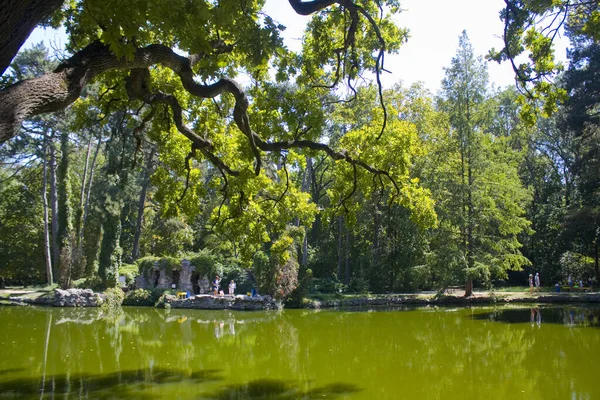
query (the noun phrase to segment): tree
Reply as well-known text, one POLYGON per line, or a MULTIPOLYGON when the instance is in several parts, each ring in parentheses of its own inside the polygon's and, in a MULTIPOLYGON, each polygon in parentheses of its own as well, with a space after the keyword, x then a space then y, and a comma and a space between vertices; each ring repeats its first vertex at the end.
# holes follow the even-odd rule
POLYGON ((1 0, 0 7, 3 11, 0 21, 0 75, 2 75, 16 55, 18 51, 36 26, 40 24, 54 12, 63 4, 64 0, 1 0))
POLYGON ((447 217, 447 233, 460 244, 456 247, 461 250, 456 253, 460 258, 452 264, 464 270, 466 282, 465 296, 471 296, 474 277, 489 282, 491 275, 501 276, 509 269, 519 269, 528 262, 518 250, 521 246, 516 236, 528 226, 528 221, 523 218, 523 207, 527 199, 527 192, 521 187, 514 158, 510 156, 510 148, 506 148, 501 137, 493 137, 486 132, 490 124, 487 109, 487 69, 481 57, 476 58, 465 31, 459 39, 459 47, 442 83, 441 107, 448 113, 451 127, 450 134, 445 145, 455 151, 455 157, 449 156, 445 169, 450 175, 443 187, 451 196, 444 209, 438 213, 447 217))
POLYGON ((231 176, 240 174, 221 160, 220 149, 214 147, 214 139, 191 129, 182 114, 187 102, 185 97, 212 98, 226 94, 234 95, 235 103, 233 114, 236 126, 247 139, 255 159, 255 173, 259 173, 261 166, 261 152, 300 148, 326 151, 330 156, 360 165, 357 161, 322 144, 309 140, 267 141, 251 128, 248 114, 249 100, 242 88, 232 80, 221 76, 244 69, 257 78, 265 80, 269 61, 280 64, 280 78, 302 68, 310 68, 304 79, 327 82, 327 69, 333 67, 336 74, 335 84, 346 76, 352 82, 364 70, 374 71, 378 77, 383 65, 383 50, 395 51, 405 36, 391 21, 390 13, 398 10, 397 1, 389 0, 379 4, 316 0, 308 2, 289 0, 296 12, 304 15, 315 14, 310 52, 306 52, 300 64, 286 53, 278 33, 283 27, 276 25, 271 18, 259 18, 262 3, 257 1, 240 3, 234 0, 217 3, 199 1, 190 6, 187 2, 141 2, 137 8, 118 2, 72 2, 52 16, 53 22, 63 21, 70 35, 69 49, 75 53, 53 72, 37 79, 19 82, 0 91, 0 143, 14 136, 16 129, 26 117, 62 109, 77 99, 85 86, 95 79, 105 79, 121 85, 119 94, 154 107, 162 105, 169 109, 175 126, 190 142, 192 156, 197 151, 231 176), (176 76, 180 82, 171 93, 149 90, 153 82, 169 79, 175 82, 176 76), (213 84, 201 84, 193 79, 198 75, 204 80, 219 79, 213 84), (173 45, 190 55, 184 58, 172 50, 173 45), (181 23, 182 19, 204 27, 200 30, 192 29, 190 24, 181 23), (155 65, 163 66, 150 74, 147 68, 155 65), (383 18, 376 24, 374 17, 380 10, 383 18), (375 40, 362 40, 365 34, 373 36, 375 40), (371 55, 374 50, 379 53, 375 60, 371 55))
POLYGON ((577 198, 568 211, 566 222, 568 227, 573 233, 572 237, 577 238, 584 243, 580 251, 593 257, 596 279, 600 282, 600 209, 599 192, 600 176, 598 169, 600 165, 600 146, 598 142, 600 135, 600 120, 597 109, 600 102, 599 69, 600 65, 600 46, 597 41, 589 41, 587 37, 576 30, 569 30, 571 41, 574 47, 570 52, 570 65, 563 78, 562 82, 569 96, 564 112, 560 127, 573 142, 571 149, 575 155, 572 166, 574 173, 577 198))
POLYGON ((500 16, 505 25, 503 33, 504 47, 498 51, 492 49, 487 57, 498 62, 509 61, 515 73, 517 85, 521 91, 531 102, 525 105, 522 115, 532 124, 541 98, 543 107, 543 115, 548 115, 556 111, 558 103, 565 101, 568 93, 559 85, 554 84, 553 79, 565 67, 560 63, 556 62, 554 54, 554 42, 564 28, 568 31, 589 41, 600 41, 600 4, 594 0, 575 0, 539 1, 505 0, 506 7, 501 11, 500 16), (529 61, 518 64, 517 58, 522 55, 528 55, 529 61))

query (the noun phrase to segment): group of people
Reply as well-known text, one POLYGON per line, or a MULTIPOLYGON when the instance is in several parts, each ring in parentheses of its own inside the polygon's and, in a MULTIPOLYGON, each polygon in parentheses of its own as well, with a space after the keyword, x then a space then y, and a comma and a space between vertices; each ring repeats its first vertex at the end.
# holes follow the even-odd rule
POLYGON ((529 274, 529 282, 530 292, 534 292, 533 291, 535 287, 536 292, 540 290, 540 278, 539 273, 538 271, 535 275, 535 277, 531 274, 529 274))
MULTIPOLYGON (((220 277, 217 275, 213 281, 212 286, 212 291, 214 296, 220 295, 224 295, 223 291, 219 291, 219 289, 221 281, 220 277)), ((234 280, 231 280, 228 286, 228 293, 230 296, 234 296, 235 291, 236 287, 236 284, 234 280)))

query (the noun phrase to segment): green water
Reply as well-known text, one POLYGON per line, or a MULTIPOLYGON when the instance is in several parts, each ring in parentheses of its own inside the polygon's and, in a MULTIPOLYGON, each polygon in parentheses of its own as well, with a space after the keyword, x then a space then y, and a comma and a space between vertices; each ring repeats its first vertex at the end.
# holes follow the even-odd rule
POLYGON ((459 399, 600 399, 600 308, 523 308, 427 309, 359 312, 286 310, 282 312, 233 313, 224 311, 160 310, 149 308, 127 308, 120 312, 106 314, 97 309, 63 309, 20 307, 0 307, 0 398, 179 399, 459 399))

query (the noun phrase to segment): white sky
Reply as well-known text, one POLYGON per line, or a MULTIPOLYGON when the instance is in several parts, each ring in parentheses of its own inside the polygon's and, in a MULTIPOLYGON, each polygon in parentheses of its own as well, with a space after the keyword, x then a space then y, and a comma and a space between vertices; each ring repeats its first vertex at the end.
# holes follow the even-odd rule
MULTIPOLYGON (((418 81, 423 81, 426 87, 435 93, 439 87, 444 75, 443 67, 449 66, 458 46, 458 38, 465 28, 477 55, 485 56, 492 47, 498 49, 502 48, 501 34, 503 30, 503 24, 499 17, 499 13, 504 4, 504 0, 401 0, 401 5, 404 10, 397 18, 399 25, 410 30, 410 40, 402 46, 398 54, 385 56, 385 67, 391 74, 384 74, 384 85, 389 86, 400 81, 406 86, 418 81)), ((284 34, 287 46, 295 50, 300 48, 303 28, 310 17, 303 17, 295 14, 286 0, 266 0, 266 13, 287 28, 284 34)), ((491 84, 502 87, 514 84, 514 73, 508 63, 498 64, 490 61, 488 68, 491 84)), ((565 60, 566 40, 556 55, 558 59, 565 60)))
MULTIPOLYGON (((503 46, 500 37, 504 26, 499 18, 499 12, 505 4, 503 0, 401 0, 403 11, 397 18, 399 25, 410 30, 410 40, 401 47, 398 55, 387 55, 385 59, 385 67, 392 74, 383 74, 384 85, 388 86, 401 81, 406 86, 418 81, 423 81, 426 87, 435 93, 438 89, 444 74, 443 68, 448 66, 457 49, 459 36, 465 28, 477 55, 485 56, 492 47, 499 49, 503 46)), ((265 12, 278 22, 288 27, 283 33, 286 45, 293 50, 299 50, 304 27, 310 18, 295 14, 287 0, 266 0, 265 12)), ((498 64, 491 61, 488 65, 490 83, 500 87, 514 84, 514 75, 509 63, 498 64)), ((36 29, 25 46, 44 40, 47 45, 62 48, 65 33, 48 30, 36 29)), ((558 43, 556 56, 560 60, 566 60, 565 48, 568 42, 564 38, 558 43)))

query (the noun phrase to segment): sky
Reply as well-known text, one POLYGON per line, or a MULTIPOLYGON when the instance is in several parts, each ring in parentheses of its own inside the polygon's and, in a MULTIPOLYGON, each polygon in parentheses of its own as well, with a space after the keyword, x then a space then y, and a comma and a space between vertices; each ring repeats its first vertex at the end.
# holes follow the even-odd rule
MULTIPOLYGON (((443 67, 448 67, 457 49, 459 36, 465 29, 477 55, 485 56, 492 47, 499 49, 503 47, 501 37, 503 26, 498 14, 505 4, 503 0, 401 0, 401 6, 404 11, 395 18, 400 26, 410 29, 410 39, 401 48, 397 55, 386 55, 384 67, 392 73, 383 75, 384 85, 388 86, 401 81, 404 87, 421 80, 429 90, 436 94, 444 75, 443 67)), ((302 32, 309 18, 300 16, 294 13, 286 0, 266 0, 266 12, 274 19, 287 27, 284 36, 286 45, 292 49, 300 49, 302 32)), ((488 70, 491 83, 498 87, 503 87, 514 84, 514 72, 508 63, 499 64, 494 62, 488 62, 488 70)), ((563 42, 561 51, 556 52, 557 59, 566 60, 564 48, 567 42, 563 42)))
MULTIPOLYGON (((502 45, 501 34, 504 26, 498 15, 504 4, 504 0, 401 0, 401 5, 404 11, 396 17, 398 24, 410 30, 410 39, 401 48, 397 55, 386 55, 384 67, 392 73, 382 75, 384 86, 388 87, 399 82, 406 86, 421 80, 429 90, 436 94, 444 75, 443 67, 448 67, 458 47, 458 39, 462 31, 466 31, 477 55, 485 56, 491 48, 501 49, 502 45)), ((295 14, 287 0, 266 0, 265 12, 278 22, 288 27, 283 33, 285 44, 292 50, 300 50, 303 30, 310 18, 295 14)), ((498 64, 494 62, 488 62, 490 83, 497 87, 504 87, 514 84, 514 74, 509 63, 498 64)), ((64 34, 49 30, 36 29, 25 46, 44 40, 50 46, 61 48, 65 38, 64 34)), ((564 39, 558 43, 556 55, 559 60, 566 60, 565 48, 568 40, 564 39)))

